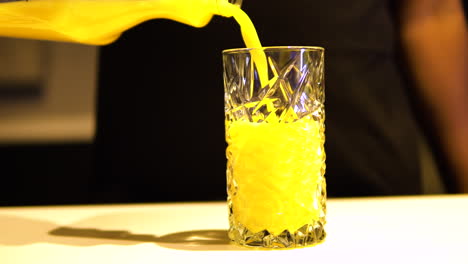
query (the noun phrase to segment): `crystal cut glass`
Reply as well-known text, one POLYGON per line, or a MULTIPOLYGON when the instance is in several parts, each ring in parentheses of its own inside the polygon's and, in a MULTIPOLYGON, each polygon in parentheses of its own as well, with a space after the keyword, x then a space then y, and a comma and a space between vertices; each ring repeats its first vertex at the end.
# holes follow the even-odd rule
POLYGON ((229 237, 234 243, 245 246, 264 248, 292 248, 314 245, 325 240, 326 206, 325 159, 324 143, 325 139, 324 82, 324 49, 319 47, 266 47, 261 49, 235 49, 223 51, 226 139, 228 146, 226 150, 227 160, 227 186, 229 214, 229 237))

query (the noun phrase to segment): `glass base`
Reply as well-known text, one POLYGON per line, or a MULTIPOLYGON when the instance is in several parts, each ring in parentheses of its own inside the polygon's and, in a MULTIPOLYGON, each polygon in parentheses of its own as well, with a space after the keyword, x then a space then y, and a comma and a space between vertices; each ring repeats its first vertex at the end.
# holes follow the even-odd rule
POLYGON ((242 246, 272 249, 280 249, 304 247, 316 245, 324 241, 326 234, 323 221, 318 220, 314 223, 305 225, 293 232, 286 230, 278 235, 274 235, 265 230, 255 233, 251 232, 241 224, 230 223, 229 238, 235 243, 242 246))

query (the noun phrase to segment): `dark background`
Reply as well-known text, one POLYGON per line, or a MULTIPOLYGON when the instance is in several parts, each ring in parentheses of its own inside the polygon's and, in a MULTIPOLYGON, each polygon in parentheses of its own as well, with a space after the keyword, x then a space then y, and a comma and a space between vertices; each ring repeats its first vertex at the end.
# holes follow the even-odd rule
MULTIPOLYGON (((225 200, 225 154, 221 51, 227 48, 244 47, 238 27, 234 20, 215 16, 208 26, 198 29, 167 20, 154 20, 145 22, 126 32, 114 43, 100 48, 100 59, 97 106, 97 131, 95 143, 76 142, 72 143, 35 145, 0 145, 0 205, 24 205, 57 204, 138 202, 195 200, 225 200), (194 71, 192 67, 204 67, 194 71)), ((341 52, 334 47, 334 43, 360 36, 344 38, 335 32, 324 32, 320 24, 321 10, 291 8, 284 2, 269 6, 271 17, 266 16, 262 10, 245 0, 244 9, 251 16, 264 45, 318 45, 326 47, 328 53, 341 52), (279 19, 275 14, 288 14, 292 17, 279 19)), ((364 31, 362 37, 366 37, 368 33, 364 31)), ((347 46, 353 46, 352 40, 347 46)))

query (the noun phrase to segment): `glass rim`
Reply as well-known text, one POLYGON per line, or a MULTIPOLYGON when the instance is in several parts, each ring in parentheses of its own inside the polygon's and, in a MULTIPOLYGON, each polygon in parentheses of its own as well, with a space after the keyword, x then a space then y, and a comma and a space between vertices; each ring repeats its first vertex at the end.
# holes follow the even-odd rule
POLYGON ((318 46, 263 46, 265 47, 255 48, 238 48, 226 49, 222 51, 222 54, 243 53, 247 53, 251 51, 257 50, 268 51, 298 51, 302 50, 317 51, 323 51, 326 49, 325 48, 318 46))

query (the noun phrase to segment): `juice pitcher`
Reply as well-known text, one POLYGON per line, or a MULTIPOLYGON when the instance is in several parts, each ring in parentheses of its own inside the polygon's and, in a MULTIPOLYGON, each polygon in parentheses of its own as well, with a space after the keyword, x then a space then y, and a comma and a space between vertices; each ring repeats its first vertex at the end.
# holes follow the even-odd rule
POLYGON ((228 5, 240 5, 242 0, 0 0, 0 36, 72 42, 94 45, 105 45, 114 41, 126 30, 147 20, 160 18, 174 20, 195 27, 204 27, 214 15, 231 16, 227 10, 228 5))

